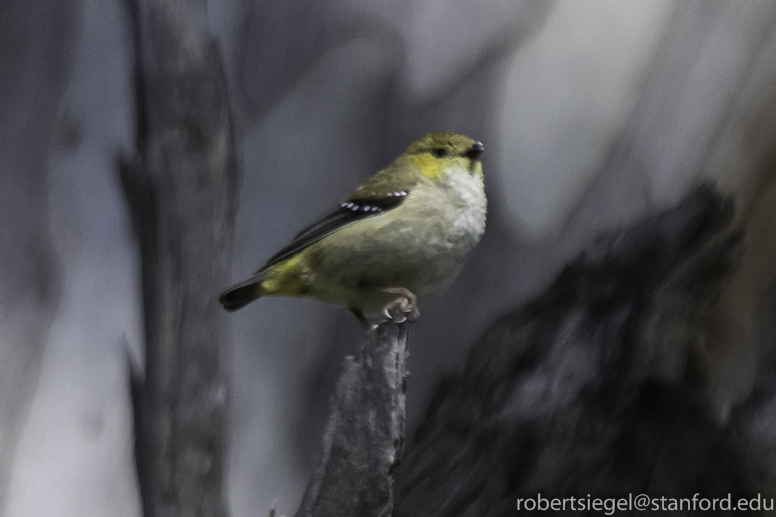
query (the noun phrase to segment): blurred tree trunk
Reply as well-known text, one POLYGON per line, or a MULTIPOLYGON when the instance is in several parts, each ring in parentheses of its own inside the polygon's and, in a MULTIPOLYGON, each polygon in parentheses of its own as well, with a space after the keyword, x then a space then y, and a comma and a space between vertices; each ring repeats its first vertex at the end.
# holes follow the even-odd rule
POLYGON ((189 516, 218 517, 226 515, 223 486, 224 460, 227 437, 227 352, 218 294, 228 281, 236 192, 236 165, 230 109, 219 50, 208 32, 203 1, 130 0, 135 35, 138 132, 136 157, 123 160, 121 167, 122 179, 140 245, 146 338, 145 376, 133 376, 137 466, 145 517, 189 516))
POLYGON ((49 234, 47 177, 49 151, 59 103, 67 85, 77 38, 80 0, 29 2, 25 0, 0 1, 0 141, 0 515, 3 515, 15 446, 38 380, 41 358, 60 295, 58 264, 49 234))

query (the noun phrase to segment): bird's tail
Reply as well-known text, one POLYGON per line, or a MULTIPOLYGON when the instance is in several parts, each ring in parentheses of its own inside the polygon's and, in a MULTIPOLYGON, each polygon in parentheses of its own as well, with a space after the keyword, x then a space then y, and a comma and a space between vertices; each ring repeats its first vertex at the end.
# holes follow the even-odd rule
POLYGON ((261 297, 264 293, 261 284, 267 274, 257 274, 249 279, 238 284, 232 287, 226 291, 220 296, 219 301, 227 311, 235 311, 243 307, 253 301, 261 297))

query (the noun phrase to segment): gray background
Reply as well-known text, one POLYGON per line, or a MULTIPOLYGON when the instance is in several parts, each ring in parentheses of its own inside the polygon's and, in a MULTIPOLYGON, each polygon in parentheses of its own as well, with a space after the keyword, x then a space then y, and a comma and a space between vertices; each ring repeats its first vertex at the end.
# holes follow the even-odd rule
MULTIPOLYGON (((674 203, 702 180, 711 179, 738 198, 739 224, 748 227, 744 265, 723 297, 708 357, 716 373, 708 394, 722 421, 751 386, 752 372, 761 355, 760 337, 774 305, 764 305, 775 271, 776 184, 773 173, 776 156, 776 5, 769 0, 736 2, 653 0, 616 1, 316 0, 225 0, 206 4, 212 31, 221 44, 231 88, 242 176, 232 279, 247 276, 314 217, 320 215, 427 131, 456 130, 483 141, 489 212, 487 235, 448 294, 421 307, 422 319, 411 328, 408 403, 409 428, 420 422, 436 379, 461 365, 469 345, 498 316, 543 289, 563 265, 602 232, 674 203)), ((133 471, 127 360, 143 363, 138 258, 118 182, 116 156, 133 145, 132 52, 125 4, 118 0, 7 0, 0 5, 0 516, 139 516, 136 480, 133 471)), ((234 516, 264 515, 276 500, 282 514, 294 513, 315 462, 329 399, 344 355, 355 351, 362 330, 344 310, 307 300, 264 299, 231 316, 233 340, 233 432, 228 470, 229 503, 234 516)))

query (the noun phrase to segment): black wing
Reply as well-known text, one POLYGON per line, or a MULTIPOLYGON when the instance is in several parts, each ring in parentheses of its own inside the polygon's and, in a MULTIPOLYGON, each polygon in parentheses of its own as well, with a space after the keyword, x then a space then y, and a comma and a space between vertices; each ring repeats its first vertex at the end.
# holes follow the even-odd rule
POLYGON ((399 206, 406 198, 408 191, 403 190, 384 197, 367 197, 355 199, 352 198, 330 211, 319 219, 299 232, 291 243, 276 253, 256 274, 261 273, 273 265, 292 256, 326 236, 356 221, 376 215, 399 206))

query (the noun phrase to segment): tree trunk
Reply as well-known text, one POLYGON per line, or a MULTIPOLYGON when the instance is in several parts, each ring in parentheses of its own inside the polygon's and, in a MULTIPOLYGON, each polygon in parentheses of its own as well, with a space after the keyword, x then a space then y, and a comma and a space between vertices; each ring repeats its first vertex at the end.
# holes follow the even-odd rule
POLYGON ((130 0, 135 35, 138 132, 136 157, 122 160, 121 175, 140 246, 145 320, 146 353, 145 376, 133 376, 137 467, 145 517, 189 516, 218 517, 227 515, 223 492, 224 455, 227 442, 227 350, 218 294, 228 281, 236 196, 236 165, 230 109, 219 50, 207 31, 204 3, 194 1, 130 0))

